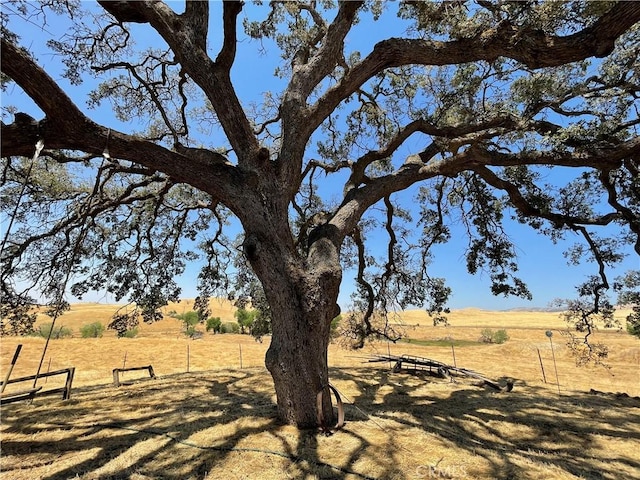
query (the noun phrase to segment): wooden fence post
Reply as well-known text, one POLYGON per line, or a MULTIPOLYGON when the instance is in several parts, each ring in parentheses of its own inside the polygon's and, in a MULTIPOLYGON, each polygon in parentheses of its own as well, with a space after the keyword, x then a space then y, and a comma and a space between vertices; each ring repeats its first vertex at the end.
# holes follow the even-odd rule
POLYGON ((22 348, 22 344, 18 344, 16 348, 15 352, 6 376, 0 390, 0 393, 4 392, 5 389, 13 369, 17 361, 17 359, 19 355, 22 348))
POLYGON ((75 367, 71 367, 68 372, 66 381, 63 393, 63 400, 68 400, 71 396, 71 392, 72 384, 75 372, 75 367))

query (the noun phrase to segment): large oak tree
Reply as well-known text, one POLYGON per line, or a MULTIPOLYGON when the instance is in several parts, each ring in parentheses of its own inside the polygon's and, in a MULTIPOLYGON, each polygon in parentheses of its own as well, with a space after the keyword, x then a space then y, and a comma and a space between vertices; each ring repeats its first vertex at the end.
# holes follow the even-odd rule
MULTIPOLYGON (((80 2, 45 0, 39 3, 8 2, 2 18, 2 85, 21 89, 44 114, 35 119, 19 111, 2 126, 3 211, 13 219, 3 240, 3 302, 24 309, 29 285, 37 285, 38 294, 59 302, 68 284, 77 297, 95 288, 135 302, 146 321, 157 319, 159 308, 180 294, 176 280, 188 262, 198 260, 204 265, 198 279, 203 299, 222 290, 246 288, 271 319, 272 338, 265 360, 275 384, 279 414, 284 421, 304 427, 316 424, 316 393, 328 384, 327 350, 344 268, 354 270, 360 298, 346 322, 356 345, 372 334, 389 335, 383 314, 395 306, 424 305, 437 314, 444 308, 449 292, 443 280, 428 274, 432 247, 450 240, 452 219, 462 224, 470 239, 464 253, 469 272, 489 272, 493 294, 529 296, 525 283, 518 278, 514 245, 501 225, 509 216, 555 239, 570 231, 580 235, 584 243, 570 252, 574 260, 592 259, 598 279, 589 283, 596 300, 608 285, 606 270, 629 245, 640 256, 640 146, 638 108, 640 89, 640 2, 400 2, 311 0, 264 5, 187 1, 182 12, 174 1, 100 1, 87 13, 80 2), (53 14, 72 18, 71 28, 50 38, 48 46, 57 53, 44 67, 28 50, 31 41, 11 29, 19 16, 45 24, 53 14), (137 119, 138 131, 120 131, 78 102, 77 86, 90 80, 89 107, 111 103, 113 115, 121 121, 137 119), (237 49, 242 46, 279 54, 276 71, 252 71, 237 49), (270 84, 261 100, 240 98, 239 83, 270 84), (388 240, 381 259, 372 254, 366 240, 376 237, 388 240), (224 233, 231 218, 240 223, 243 235, 237 244, 224 233), (396 36, 384 39, 381 26, 393 26, 396 36), (64 71, 46 72, 54 62, 63 62, 64 71), (243 281, 234 287, 229 272, 243 281), (610 237, 594 232, 604 226, 610 237), (233 263, 239 251, 245 263, 233 263)), ((120 314, 114 327, 126 328, 132 317, 120 314)))

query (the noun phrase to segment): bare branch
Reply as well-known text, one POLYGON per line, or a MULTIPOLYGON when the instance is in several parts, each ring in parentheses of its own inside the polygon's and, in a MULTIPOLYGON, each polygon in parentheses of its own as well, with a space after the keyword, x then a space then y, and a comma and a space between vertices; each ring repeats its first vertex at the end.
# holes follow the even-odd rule
POLYGON ((229 70, 235 55, 235 48, 231 44, 231 39, 235 37, 235 26, 230 24, 235 22, 240 7, 238 2, 225 3, 224 15, 225 31, 225 40, 219 57, 220 63, 214 62, 198 44, 199 39, 194 37, 192 28, 185 28, 184 19, 177 15, 163 2, 145 3, 144 10, 149 22, 170 46, 182 68, 203 91, 211 103, 230 143, 242 165, 246 162, 253 163, 260 148, 249 121, 240 103, 229 75, 229 70))
MULTIPOLYGON (((97 180, 93 191, 88 197, 87 201, 71 212, 46 231, 40 234, 36 234, 22 240, 19 245, 15 245, 3 259, 6 264, 5 272, 3 274, 3 279, 13 273, 13 269, 19 262, 24 253, 34 244, 48 238, 63 234, 66 239, 66 243, 58 249, 61 253, 71 245, 71 232, 83 228, 88 218, 93 218, 102 213, 110 211, 120 206, 140 202, 154 198, 155 194, 146 191, 137 196, 136 191, 159 182, 168 182, 165 178, 158 176, 148 176, 139 182, 130 184, 125 190, 116 197, 109 199, 101 197, 99 202, 94 200, 102 184, 97 180)), ((96 178, 100 178, 100 169, 96 178)))
MULTIPOLYGON (((617 193, 614 185, 610 178, 610 171, 604 170, 599 172, 599 178, 601 183, 606 190, 608 203, 618 212, 620 216, 624 218, 630 229, 636 236, 636 240, 634 246, 635 251, 640 255, 640 218, 629 208, 623 205, 619 202, 617 193)), ((637 170, 634 172, 637 177, 638 173, 637 170)))
POLYGON ((360 230, 359 228, 355 228, 351 235, 352 238, 357 247, 358 253, 358 270, 356 280, 359 285, 365 290, 367 306, 362 320, 365 324, 365 328, 359 341, 358 347, 362 347, 364 344, 364 339, 372 333, 373 329, 371 322, 374 310, 375 296, 373 288, 369 282, 367 282, 364 276, 366 265, 365 249, 360 230))
MULTIPOLYGON (((380 278, 381 290, 384 290, 389 280, 395 273, 396 267, 394 256, 394 249, 397 243, 397 236, 393 226, 394 212, 395 210, 389 196, 385 196, 383 200, 386 210, 385 229, 389 238, 387 245, 387 259, 382 273, 380 278)), ((383 297, 383 309, 387 309, 386 301, 383 297)))
POLYGON ((531 205, 521 193, 516 185, 502 179, 488 168, 480 166, 473 169, 490 185, 506 192, 512 204, 525 216, 533 216, 539 218, 545 218, 557 226, 566 226, 574 230, 580 230, 579 225, 606 225, 621 217, 617 212, 610 213, 596 217, 577 217, 560 213, 547 212, 531 205))
MULTIPOLYGON (((138 65, 133 65, 127 62, 117 62, 101 66, 95 66, 91 68, 96 71, 105 71, 115 69, 124 69, 143 87, 162 118, 165 125, 171 133, 174 143, 177 143, 179 137, 186 134, 186 128, 187 124, 184 112, 186 104, 186 97, 182 94, 183 104, 181 109, 183 121, 183 125, 180 131, 175 128, 160 98, 156 89, 160 85, 167 85, 168 79, 166 69, 168 65, 176 65, 176 61, 169 61, 149 55, 138 65), (149 59, 155 60, 161 68, 161 73, 162 81, 150 81, 142 76, 138 71, 139 67, 150 68, 145 65, 149 59)), ((181 82, 187 81, 184 77, 181 77, 181 82)), ((180 94, 182 91, 181 84, 179 84, 180 94)), ((157 68, 157 65, 151 68, 157 68)))
POLYGON ((267 129, 268 125, 276 123, 278 123, 281 119, 280 113, 278 113, 278 115, 274 118, 268 120, 262 123, 262 125, 257 129, 259 130, 254 131, 255 135, 260 135, 267 129))

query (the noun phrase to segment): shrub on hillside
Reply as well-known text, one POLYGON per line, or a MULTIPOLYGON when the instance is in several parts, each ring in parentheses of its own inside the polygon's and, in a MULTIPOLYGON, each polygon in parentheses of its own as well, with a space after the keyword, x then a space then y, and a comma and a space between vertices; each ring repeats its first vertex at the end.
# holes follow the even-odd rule
POLYGON ((488 329, 483 329, 481 332, 480 341, 484 343, 492 343, 493 337, 493 332, 492 330, 487 328, 488 329))
POLYGON ((211 317, 207 319, 206 326, 206 330, 207 332, 211 331, 214 333, 221 333, 221 329, 222 323, 220 317, 211 317))
POLYGON ((251 329, 251 327, 257 315, 257 310, 247 310, 243 308, 238 308, 234 314, 236 318, 242 334, 248 333, 251 329))
POLYGON ((80 328, 81 338, 99 338, 103 336, 105 328, 103 324, 99 322, 93 322, 93 323, 85 325, 80 328))
POLYGON ((175 317, 183 322, 185 328, 184 332, 187 336, 192 337, 196 336, 201 333, 196 330, 196 325, 201 322, 201 319, 199 313, 195 311, 188 311, 175 317))
POLYGON ((626 329, 628 333, 635 336, 640 337, 640 321, 632 319, 631 314, 627 319, 626 325, 626 329))
POLYGON ((481 335, 480 341, 484 343, 490 343, 501 344, 506 342, 509 338, 508 334, 507 334, 506 330, 502 329, 494 332, 492 329, 487 328, 482 330, 481 335))
POLYGON ((341 315, 337 315, 332 321, 330 327, 330 339, 333 340, 337 338, 340 334, 339 327, 342 320, 342 319, 341 315))
POLYGON ((493 338, 493 342, 497 344, 501 344, 506 342, 509 338, 508 334, 507 334, 506 330, 502 329, 495 332, 493 338))
POLYGON ((137 336, 139 332, 138 328, 136 327, 127 330, 123 332, 123 334, 119 337, 124 338, 133 338, 137 336))
POLYGON ((73 336, 71 329, 63 326, 56 326, 52 332, 53 323, 41 324, 35 334, 44 338, 48 338, 50 334, 52 339, 58 339, 65 338, 73 336))
MULTIPOLYGON (((628 333, 637 337, 640 338, 640 305, 635 305, 632 307, 632 311, 626 318, 626 329, 628 333)), ((640 293, 638 293, 638 297, 640 297, 640 293)))
POLYGON ((240 331, 240 327, 238 323, 234 322, 223 322, 221 326, 220 333, 239 333, 240 331))

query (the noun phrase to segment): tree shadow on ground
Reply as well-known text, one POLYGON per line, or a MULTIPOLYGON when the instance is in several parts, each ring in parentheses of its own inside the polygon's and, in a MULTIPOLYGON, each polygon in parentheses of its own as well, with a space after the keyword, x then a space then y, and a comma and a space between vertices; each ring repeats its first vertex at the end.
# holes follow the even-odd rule
POLYGON ((601 392, 567 392, 557 395, 552 389, 518 382, 514 391, 507 393, 458 382, 446 384, 447 380, 435 380, 427 376, 394 373, 389 370, 351 369, 346 371, 336 370, 332 372, 333 382, 355 382, 358 394, 351 398, 352 408, 382 422, 381 427, 392 425, 392 430, 417 428, 442 440, 456 448, 458 458, 464 450, 471 456, 483 456, 489 465, 489 471, 478 474, 464 468, 438 471, 435 463, 420 470, 423 478, 484 478, 507 479, 543 478, 530 471, 543 468, 562 478, 570 476, 589 479, 639 478, 640 460, 634 445, 640 445, 640 398, 601 392), (607 446, 625 444, 627 449, 621 452, 607 446), (435 392, 429 385, 437 385, 442 388, 435 392))
POLYGON ((497 393, 469 385, 443 383, 377 368, 332 369, 332 383, 346 392, 347 427, 328 438, 315 431, 302 431, 277 423, 272 381, 264 368, 174 375, 120 387, 103 386, 75 389, 71 400, 65 402, 42 398, 31 404, 15 404, 2 408, 2 470, 6 478, 21 479, 121 479, 282 478, 365 478, 396 479, 425 478, 535 478, 534 472, 597 479, 634 478, 626 472, 640 472, 640 459, 610 445, 640 444, 640 403, 639 399, 581 393, 554 395, 551 389, 518 384, 512 393, 497 393), (414 441, 430 454, 438 456, 437 444, 445 452, 453 452, 464 467, 457 470, 438 468, 438 462, 409 455, 405 451, 417 452, 414 441))
POLYGON ((220 478, 216 470, 233 479, 233 470, 244 478, 279 478, 283 471, 288 471, 292 477, 337 478, 371 478, 352 472, 350 463, 330 464, 318 454, 318 441, 330 442, 315 431, 301 431, 277 422, 272 382, 264 369, 174 375, 117 387, 107 386, 74 389, 72 400, 62 402, 38 397, 33 404, 14 404, 3 410, 2 427, 2 471, 13 478, 37 478, 49 480, 75 478, 134 478, 138 479, 159 478, 220 478))

